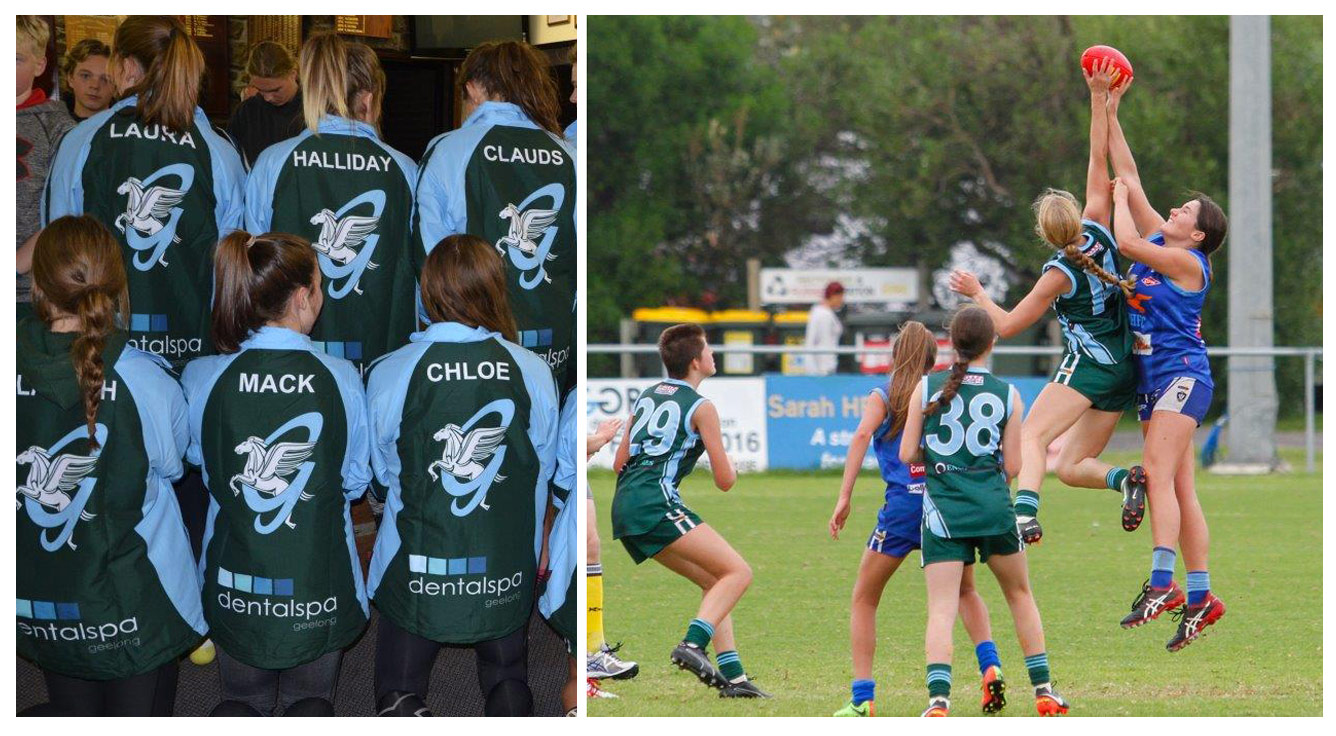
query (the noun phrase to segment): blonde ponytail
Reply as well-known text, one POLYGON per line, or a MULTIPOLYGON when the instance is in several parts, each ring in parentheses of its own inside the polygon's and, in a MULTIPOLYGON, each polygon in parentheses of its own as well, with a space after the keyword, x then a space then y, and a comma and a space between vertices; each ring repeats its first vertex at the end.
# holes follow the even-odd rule
POLYGON ((1075 197, 1069 192, 1050 188, 1038 197, 1032 205, 1036 220, 1035 231, 1037 235, 1055 249, 1061 250, 1066 257, 1078 265, 1082 270, 1095 276, 1105 283, 1120 288, 1126 297, 1131 295, 1135 286, 1135 280, 1129 279, 1124 281, 1100 266, 1081 249, 1084 239, 1080 210, 1075 197))
POLYGON ((367 112, 373 124, 379 119, 380 104, 385 92, 386 78, 374 51, 363 44, 346 41, 330 31, 314 35, 305 42, 300 53, 299 76, 303 94, 303 118, 308 129, 316 133, 321 118, 326 115, 360 119, 361 115, 357 107, 357 97, 364 92, 371 93, 370 108, 367 112))

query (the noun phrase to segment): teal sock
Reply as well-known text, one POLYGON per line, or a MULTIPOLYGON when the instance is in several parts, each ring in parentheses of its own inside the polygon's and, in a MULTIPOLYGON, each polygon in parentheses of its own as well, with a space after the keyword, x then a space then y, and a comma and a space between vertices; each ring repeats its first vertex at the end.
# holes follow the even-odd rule
POLYGON ((929 663, 926 668, 926 681, 929 692, 929 697, 949 697, 952 683, 951 665, 944 663, 929 663))
POLYGON ((1051 677, 1046 653, 1041 653, 1034 655, 1025 657, 1025 664, 1029 673, 1030 678, 1032 685, 1038 686, 1051 682, 1051 677))
POLYGON ((690 623, 683 641, 694 645, 701 649, 705 649, 708 645, 714 633, 714 627, 708 622, 697 618, 693 618, 690 623))
POLYGON ((1123 489, 1122 484, 1129 475, 1129 471, 1124 468, 1112 468, 1106 475, 1106 487, 1112 490, 1121 492, 1123 489))
POLYGON ((1015 512, 1017 516, 1037 516, 1040 503, 1039 495, 1035 491, 1025 490, 1019 490, 1016 495, 1014 502, 1015 512))
POLYGON ((741 679, 745 679, 746 675, 738 654, 736 650, 720 651, 716 657, 716 663, 720 672, 725 678, 731 682, 739 681, 741 679))

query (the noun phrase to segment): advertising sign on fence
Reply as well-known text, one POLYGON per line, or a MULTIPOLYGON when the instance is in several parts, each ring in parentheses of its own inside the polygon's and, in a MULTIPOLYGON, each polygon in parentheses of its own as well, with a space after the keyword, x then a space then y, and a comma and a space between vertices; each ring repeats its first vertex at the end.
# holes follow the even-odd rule
MULTIPOLYGON (((781 376, 771 375, 766 378, 765 404, 770 467, 798 469, 837 468, 843 467, 849 444, 860 420, 864 400, 871 389, 885 381, 885 376, 836 375, 832 376, 781 376)), ((875 467, 875 459, 870 452, 865 459, 864 467, 875 467)))
POLYGON ((801 269, 777 268, 762 268, 760 272, 760 296, 762 304, 812 304, 823 300, 825 287, 831 282, 840 282, 844 288, 846 301, 852 303, 915 302, 918 298, 918 274, 914 268, 801 269))
MULTIPOLYGON (((765 378, 719 378, 706 379, 701 388, 701 394, 712 401, 719 413, 724 446, 737 472, 753 472, 767 469, 767 433, 765 410, 765 378)), ((627 418, 642 391, 659 381, 654 378, 620 379, 592 379, 588 379, 588 426, 590 430, 600 421, 609 418, 627 418)), ((611 468, 616 446, 621 440, 619 435, 611 445, 589 460, 590 467, 611 468)), ((700 462, 709 465, 704 454, 700 462)))

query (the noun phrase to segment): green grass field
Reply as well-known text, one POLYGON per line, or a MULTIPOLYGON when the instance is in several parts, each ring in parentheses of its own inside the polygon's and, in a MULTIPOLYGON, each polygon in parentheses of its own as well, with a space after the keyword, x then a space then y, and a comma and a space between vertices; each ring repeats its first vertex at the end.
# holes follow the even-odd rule
MULTIPOLYGON (((1067 488, 1049 476, 1043 502, 1044 543, 1028 551, 1033 588, 1043 617, 1053 677, 1078 716, 1322 715, 1322 504, 1320 461, 1317 472, 1258 478, 1198 475, 1198 489, 1212 531, 1212 589, 1228 604, 1227 615, 1201 639, 1174 655, 1163 649, 1174 628, 1168 616, 1130 632, 1117 626, 1149 570, 1149 521, 1132 535, 1120 529, 1118 497, 1112 493, 1067 488)), ((626 643, 621 654, 642 664, 637 679, 607 685, 621 699, 589 701, 593 716, 789 715, 828 716, 849 696, 848 602, 859 558, 881 502, 882 487, 874 473, 865 471, 855 489, 853 514, 840 541, 830 541, 825 529, 838 489, 838 474, 768 473, 742 476, 731 493, 717 492, 703 468, 688 479, 682 497, 704 520, 715 526, 754 567, 754 584, 734 612, 740 654, 749 673, 775 697, 768 701, 725 701, 667 660, 696 610, 699 589, 651 561, 636 567, 611 535, 609 512, 615 477, 607 472, 591 473, 603 548, 607 636, 626 643)), ((874 668, 879 716, 917 716, 925 704, 923 639, 926 592, 915 552, 888 584, 878 614, 878 648, 874 668)), ((1005 715, 1034 716, 1026 674, 1007 608, 991 575, 980 569, 977 583, 991 610, 995 638, 1011 688, 1005 715)), ((972 646, 961 625, 956 625, 954 715, 979 715, 977 669, 972 646)), ((1302 452, 1284 452, 1295 468, 1303 468, 1302 452)), ((1110 454, 1110 462, 1129 462, 1132 456, 1110 454)))

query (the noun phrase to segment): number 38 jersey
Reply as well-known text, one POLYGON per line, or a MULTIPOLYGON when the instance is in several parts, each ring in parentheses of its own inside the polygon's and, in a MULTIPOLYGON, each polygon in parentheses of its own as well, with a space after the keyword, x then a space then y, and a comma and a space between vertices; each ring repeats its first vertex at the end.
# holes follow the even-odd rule
MULTIPOLYGON (((927 478, 923 522, 925 528, 937 536, 947 538, 986 536, 1003 533, 1015 527, 1015 517, 1009 488, 1002 466, 1002 435, 1014 404, 1014 387, 981 368, 969 368, 952 402, 924 418, 923 445, 927 478)), ((938 396, 951 371, 941 371, 925 376, 922 391, 924 407, 938 396)))
POLYGON ((704 449, 699 436, 692 428, 692 416, 706 400, 685 381, 670 378, 654 385, 641 394, 633 408, 629 438, 629 458, 618 478, 612 511, 614 538, 647 532, 662 519, 666 510, 682 504, 678 489, 681 482, 693 469, 704 449))

